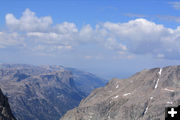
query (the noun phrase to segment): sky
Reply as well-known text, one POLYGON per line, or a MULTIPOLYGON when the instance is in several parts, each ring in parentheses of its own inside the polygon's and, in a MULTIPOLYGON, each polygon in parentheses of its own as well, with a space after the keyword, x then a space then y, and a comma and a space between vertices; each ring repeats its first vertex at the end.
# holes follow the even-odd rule
POLYGON ((62 65, 66 67, 71 67, 93 73, 105 79, 118 78, 126 78, 141 70, 157 67, 162 67, 172 65, 179 65, 180 63, 180 2, 172 0, 101 0, 22 0, 0 0, 0 63, 15 63, 22 64, 45 65, 62 65))

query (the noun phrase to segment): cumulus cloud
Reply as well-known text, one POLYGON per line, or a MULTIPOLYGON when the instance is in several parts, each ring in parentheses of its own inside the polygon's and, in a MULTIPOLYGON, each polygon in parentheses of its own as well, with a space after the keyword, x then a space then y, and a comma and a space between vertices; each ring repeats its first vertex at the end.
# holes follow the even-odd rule
POLYGON ((136 53, 140 53, 144 54, 148 53, 152 53, 154 49, 155 49, 162 46, 161 45, 160 43, 162 38, 161 39, 162 35, 164 38, 169 32, 169 30, 165 28, 161 25, 156 25, 155 23, 148 21, 144 19, 135 19, 137 20, 132 20, 126 23, 113 23, 107 22, 102 24, 100 28, 101 31, 106 31, 106 33, 105 38, 109 38, 106 41, 108 46, 117 50, 118 48, 122 50, 131 52, 136 53))
MULTIPOLYGON (((180 48, 178 47, 180 39, 180 26, 176 29, 167 28, 162 25, 159 25, 145 19, 135 19, 137 20, 132 20, 126 23, 111 23, 109 22, 102 24, 101 29, 105 30, 103 31, 108 31, 106 35, 107 37, 111 37, 117 44, 121 44, 127 47, 123 50, 125 50, 130 53, 143 55, 148 54, 152 55, 152 56, 160 58, 175 59, 179 59, 180 57, 180 48)), ((107 44, 110 45, 112 44, 107 44)))
POLYGON ((162 21, 162 20, 165 21, 171 22, 175 22, 179 23, 180 21, 180 17, 179 16, 167 15, 147 15, 141 14, 127 13, 128 14, 124 14, 124 15, 133 19, 136 18, 145 18, 154 19, 158 19, 162 21))
POLYGON ((164 26, 142 18, 131 20, 127 22, 123 23, 119 23, 107 22, 97 24, 94 26, 88 25, 90 24, 85 25, 81 28, 77 28, 76 24, 69 22, 65 22, 58 24, 52 25, 52 21, 51 17, 37 17, 34 12, 33 12, 28 9, 26 9, 22 16, 18 19, 12 14, 6 14, 6 23, 11 32, 0 32, 0 44, 1 48, 10 45, 18 46, 21 43, 25 48, 29 48, 33 51, 37 51, 50 53, 65 50, 72 50, 77 46, 80 50, 85 45, 90 45, 96 49, 104 49, 115 52, 119 55, 126 56, 130 58, 134 57, 136 55, 151 55, 157 58, 166 59, 180 59, 180 47, 178 46, 180 43, 180 26, 175 29, 164 27, 164 26), (16 33, 13 31, 18 31, 16 33))
POLYGON ((74 33, 78 32, 78 30, 75 24, 73 23, 65 22, 61 24, 57 24, 55 27, 56 32, 63 34, 70 33, 74 33))
POLYGON ((6 24, 11 30, 28 31, 45 31, 49 28, 52 23, 52 21, 51 17, 47 16, 45 17, 41 17, 39 18, 35 15, 36 14, 28 9, 26 9, 23 13, 21 18, 19 19, 18 19, 12 14, 7 14, 6 17, 6 24))

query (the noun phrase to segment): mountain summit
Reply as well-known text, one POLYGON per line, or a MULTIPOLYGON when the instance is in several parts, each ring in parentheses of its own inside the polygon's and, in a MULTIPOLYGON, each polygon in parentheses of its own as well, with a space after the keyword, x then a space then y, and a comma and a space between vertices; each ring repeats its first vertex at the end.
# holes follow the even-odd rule
POLYGON ((95 89, 87 98, 81 101, 80 105, 76 108, 67 112, 64 117, 61 118, 61 120, 165 120, 165 107, 170 106, 176 106, 180 104, 180 66, 170 66, 168 67, 160 68, 156 68, 148 70, 144 70, 138 73, 127 79, 114 79, 109 82, 105 87, 95 89))

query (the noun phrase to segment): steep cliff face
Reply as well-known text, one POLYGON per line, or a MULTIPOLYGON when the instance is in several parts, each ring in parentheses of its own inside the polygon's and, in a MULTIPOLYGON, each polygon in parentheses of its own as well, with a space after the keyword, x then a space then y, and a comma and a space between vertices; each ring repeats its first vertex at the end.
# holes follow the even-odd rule
POLYGON ((2 91, 1 90, 0 88, 0 120, 16 120, 11 111, 8 101, 7 97, 3 95, 2 91))
POLYGON ((76 108, 67 112, 64 117, 61 118, 61 120, 165 120, 165 106, 176 106, 180 104, 180 66, 169 66, 171 67, 160 68, 156 68, 149 70, 144 70, 134 75, 128 79, 114 79, 109 82, 105 87, 99 88, 95 90, 85 99, 81 101, 80 105, 76 108))
MULTIPOLYGON (((77 85, 78 77, 75 82, 74 75, 71 71, 65 69, 61 66, 42 66, 20 65, 16 65, 4 64, 0 66, 0 86, 9 99, 10 104, 13 112, 16 118, 20 120, 57 120, 68 110, 73 108, 77 106, 80 102, 86 95, 88 91, 82 91, 77 85)), ((86 78, 83 84, 85 84, 86 78)))

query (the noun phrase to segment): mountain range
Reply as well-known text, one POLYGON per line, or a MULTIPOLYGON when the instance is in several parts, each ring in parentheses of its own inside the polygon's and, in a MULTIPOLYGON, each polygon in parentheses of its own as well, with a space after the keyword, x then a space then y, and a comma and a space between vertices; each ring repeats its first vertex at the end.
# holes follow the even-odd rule
POLYGON ((0 64, 0 87, 5 95, 8 97, 11 108, 14 115, 18 120, 58 120, 67 111, 77 106, 83 98, 85 98, 93 89, 105 85, 105 80, 98 77, 90 73, 71 68, 66 68, 62 66, 52 65, 41 66, 37 66, 22 64, 0 64))
POLYGON ((178 106, 180 103, 180 66, 171 66, 160 68, 146 69, 133 75, 129 78, 125 79, 118 79, 116 78, 111 80, 103 87, 105 80, 95 76, 96 75, 71 68, 66 68, 62 66, 40 66, 13 64, 0 64, 0 87, 2 91, 0 89, 0 120, 22 120, 94 120, 165 120, 165 107, 174 106, 178 106))

